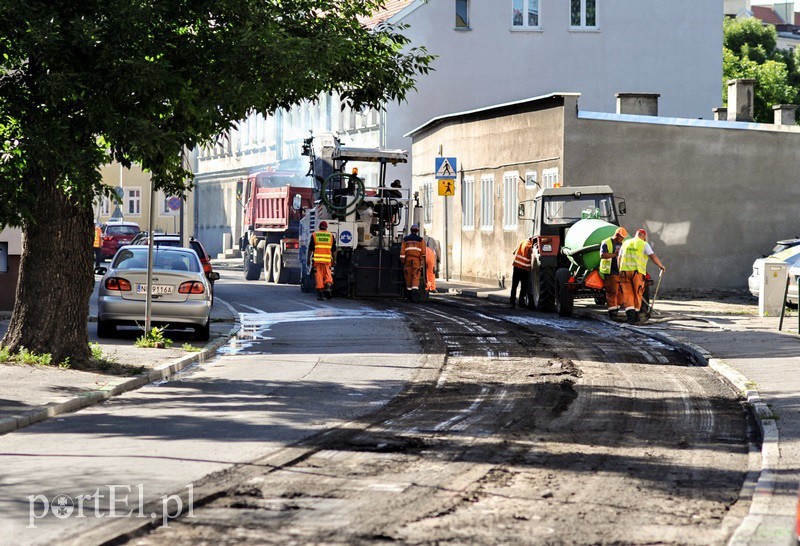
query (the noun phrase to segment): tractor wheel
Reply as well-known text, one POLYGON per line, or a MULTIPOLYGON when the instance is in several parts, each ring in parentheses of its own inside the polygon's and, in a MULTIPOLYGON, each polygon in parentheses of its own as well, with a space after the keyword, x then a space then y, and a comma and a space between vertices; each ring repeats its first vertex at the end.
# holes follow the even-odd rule
POLYGON ((553 268, 541 266, 537 259, 533 266, 532 283, 532 297, 534 306, 537 310, 544 311, 553 311, 555 304, 555 273, 553 268))
POLYGON ((255 252, 252 247, 248 247, 244 250, 243 257, 243 267, 245 279, 249 281, 258 280, 261 274, 261 268, 255 261, 255 252))
POLYGON ((560 317, 571 317, 573 312, 574 302, 574 294, 567 289, 570 273, 568 269, 563 268, 556 271, 556 289, 555 300, 556 310, 560 317))
POLYGON ((264 256, 263 260, 264 268, 264 281, 268 284, 273 282, 273 257, 275 249, 275 245, 267 245, 264 251, 264 256))

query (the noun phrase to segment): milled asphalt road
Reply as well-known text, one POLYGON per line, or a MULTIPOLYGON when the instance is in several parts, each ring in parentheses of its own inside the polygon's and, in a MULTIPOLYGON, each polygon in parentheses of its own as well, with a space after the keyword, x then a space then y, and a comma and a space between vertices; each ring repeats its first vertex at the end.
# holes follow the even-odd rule
MULTIPOLYGON (((391 399, 414 374, 420 361, 417 344, 397 313, 378 311, 355 302, 338 300, 332 305, 300 292, 296 286, 267 286, 261 283, 238 284, 241 273, 224 272, 216 293, 231 303, 242 316, 242 336, 224 347, 219 357, 189 370, 175 380, 134 391, 97 406, 50 420, 0 437, 0 544, 49 544, 98 525, 108 516, 110 486, 116 486, 118 513, 136 512, 140 488, 148 500, 183 489, 209 473, 262 456, 285 445, 341 422, 359 417, 391 399), (79 496, 98 492, 106 497, 98 501, 103 518, 97 518, 93 499, 84 502, 84 518, 77 517, 77 511, 63 520, 52 516, 30 523, 30 496, 42 495, 51 500, 58 495, 69 495, 77 510, 79 496)), ((35 499, 34 510, 41 514, 43 503, 35 499)))

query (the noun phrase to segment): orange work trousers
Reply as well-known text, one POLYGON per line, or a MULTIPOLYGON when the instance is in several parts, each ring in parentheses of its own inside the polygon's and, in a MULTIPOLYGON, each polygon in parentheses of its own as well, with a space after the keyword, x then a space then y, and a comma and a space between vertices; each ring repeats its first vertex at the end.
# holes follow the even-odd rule
POLYGON ((406 287, 410 290, 419 289, 422 271, 422 263, 420 258, 406 256, 404 264, 404 272, 406 287))
POLYGON ((426 290, 431 291, 436 291, 435 278, 435 274, 436 256, 434 251, 428 246, 426 256, 426 290))
POLYGON ((316 288, 318 290, 324 290, 328 284, 332 285, 333 282, 331 268, 331 263, 315 262, 314 266, 315 270, 316 288))
POLYGON ((607 305, 608 310, 618 310, 622 302, 622 298, 620 286, 620 276, 615 274, 606 274, 604 281, 604 283, 607 305))
POLYGON ((641 309, 646 277, 637 271, 624 271, 620 273, 620 286, 622 294, 622 299, 621 304, 625 311, 632 310, 639 311, 640 307, 641 309))

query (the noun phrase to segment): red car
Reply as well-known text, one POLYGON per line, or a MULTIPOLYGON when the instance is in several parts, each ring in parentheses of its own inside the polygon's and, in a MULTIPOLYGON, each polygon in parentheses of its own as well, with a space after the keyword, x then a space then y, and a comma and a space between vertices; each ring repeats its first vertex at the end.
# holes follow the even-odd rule
POLYGON ((109 259, 113 257, 119 248, 125 245, 130 244, 133 239, 140 231, 139 225, 133 222, 127 222, 122 221, 118 222, 109 222, 102 225, 102 249, 101 254, 103 259, 109 259))

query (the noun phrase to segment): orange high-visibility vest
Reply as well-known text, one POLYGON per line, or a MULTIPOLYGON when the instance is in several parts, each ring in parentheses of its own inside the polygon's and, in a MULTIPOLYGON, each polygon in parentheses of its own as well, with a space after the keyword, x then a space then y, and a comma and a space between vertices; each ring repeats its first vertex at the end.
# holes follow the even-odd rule
POLYGON ((401 247, 400 259, 403 260, 410 258, 420 260, 425 253, 426 247, 423 240, 415 241, 417 240, 404 240, 401 247))
POLYGON ((520 243, 515 251, 514 256, 513 266, 523 269, 531 269, 532 249, 532 242, 527 239, 520 243))
POLYGON ((93 246, 95 248, 99 248, 102 246, 101 237, 102 235, 102 231, 100 227, 95 227, 95 233, 94 237, 93 246))
POLYGON ((332 258, 333 234, 325 230, 319 230, 313 234, 314 244, 314 250, 313 259, 315 263, 332 263, 332 258))

